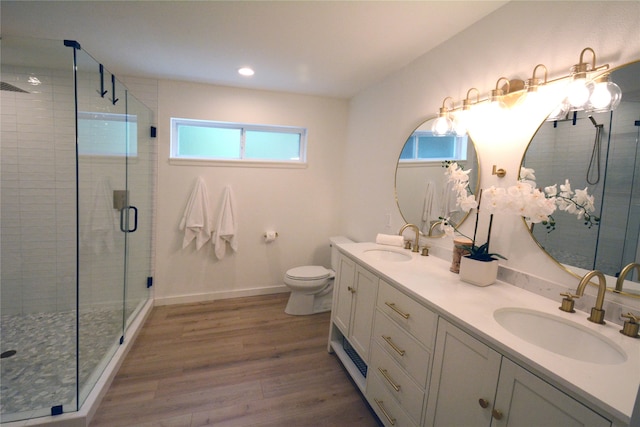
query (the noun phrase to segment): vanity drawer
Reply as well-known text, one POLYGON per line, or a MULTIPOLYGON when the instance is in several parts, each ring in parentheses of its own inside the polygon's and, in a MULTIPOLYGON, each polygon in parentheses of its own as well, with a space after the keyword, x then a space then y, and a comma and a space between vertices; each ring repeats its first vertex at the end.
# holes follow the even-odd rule
POLYGON ((399 325, 415 337, 428 348, 432 349, 434 348, 437 325, 437 315, 394 287, 380 279, 379 286, 377 304, 378 308, 385 313, 399 325))
POLYGON ((387 390, 399 403, 406 412, 413 418, 414 422, 419 422, 422 413, 424 396, 424 389, 420 388, 388 354, 382 349, 378 343, 374 342, 372 350, 371 360, 369 372, 377 376, 379 381, 385 386, 387 390))
POLYGON ((367 398, 371 406, 385 426, 402 427, 416 427, 417 425, 411 418, 402 408, 399 403, 395 400, 387 389, 378 375, 370 375, 367 381, 367 398))
POLYGON ((374 330, 375 341, 423 388, 425 387, 429 370, 431 354, 414 338, 385 315, 381 311, 377 310, 375 319, 374 330))

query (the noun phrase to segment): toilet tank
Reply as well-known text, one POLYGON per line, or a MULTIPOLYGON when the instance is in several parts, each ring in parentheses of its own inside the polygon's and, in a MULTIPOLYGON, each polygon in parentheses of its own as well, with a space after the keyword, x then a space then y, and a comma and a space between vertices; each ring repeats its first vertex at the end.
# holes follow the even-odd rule
POLYGON ((335 272, 337 272, 338 262, 338 254, 339 256, 338 248, 334 245, 341 243, 355 243, 347 237, 341 236, 337 236, 335 237, 330 237, 331 259, 331 269, 335 272))

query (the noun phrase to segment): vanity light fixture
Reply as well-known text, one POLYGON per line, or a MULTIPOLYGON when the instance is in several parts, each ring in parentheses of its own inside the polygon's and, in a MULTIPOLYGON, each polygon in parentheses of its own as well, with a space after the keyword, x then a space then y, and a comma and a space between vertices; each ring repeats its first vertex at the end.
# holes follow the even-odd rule
POLYGON ((439 136, 443 136, 451 134, 453 130, 453 123, 449 116, 449 111, 454 108, 453 101, 452 97, 446 97, 443 101, 442 107, 440 107, 437 119, 434 122, 432 126, 432 131, 434 135, 439 136), (446 105, 448 99, 450 102, 450 109, 446 105))
POLYGON ((527 80, 526 85, 527 89, 527 93, 534 93, 538 91, 539 86, 547 84, 547 76, 548 72, 547 67, 543 64, 539 64, 534 68, 532 78, 527 80), (544 81, 540 84, 540 79, 535 76, 539 68, 544 68, 544 81))
POLYGON ((477 104, 480 100, 480 94, 477 88, 472 88, 468 90, 466 97, 463 101, 462 109, 454 114, 453 127, 454 132, 458 136, 463 136, 467 134, 469 116, 468 112, 473 104, 477 104), (470 100, 470 96, 472 91, 476 91, 476 97, 475 101, 470 100))
POLYGON ((594 50, 588 47, 583 49, 580 55, 579 63, 570 68, 572 82, 569 85, 567 92, 567 98, 572 110, 581 110, 588 100, 589 98, 590 92, 587 86, 587 72, 592 71, 595 67, 596 56, 594 50), (591 64, 584 62, 584 55, 588 50, 592 55, 592 62, 591 64))
POLYGON ((572 81, 569 85, 567 92, 567 99, 573 111, 587 110, 592 111, 605 111, 613 109, 617 106, 621 97, 621 92, 619 87, 614 83, 610 81, 609 73, 604 74, 591 82, 587 81, 588 73, 609 69, 609 63, 596 67, 596 54, 592 48, 588 47, 583 49, 580 55, 580 62, 570 68, 572 81), (592 53, 592 62, 588 63, 584 62, 584 55, 587 51, 592 53))
POLYGON ((506 83, 506 92, 509 93, 510 91, 510 81, 506 77, 502 77, 497 80, 495 89, 492 90, 489 100, 491 105, 498 108, 503 109, 507 108, 506 104, 502 100, 503 95, 504 97, 504 92, 500 86, 500 82, 504 80, 506 83))

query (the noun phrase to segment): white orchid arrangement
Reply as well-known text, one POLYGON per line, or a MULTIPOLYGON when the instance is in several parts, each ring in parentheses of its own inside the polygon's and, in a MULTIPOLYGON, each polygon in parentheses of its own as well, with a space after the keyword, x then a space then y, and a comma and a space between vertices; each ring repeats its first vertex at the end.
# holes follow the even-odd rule
POLYGON ((515 214, 523 217, 532 224, 540 223, 544 224, 549 232, 554 231, 556 222, 552 215, 557 209, 575 215, 578 220, 583 220, 589 228, 599 223, 600 218, 592 214, 595 210, 594 197, 588 193, 588 188, 573 191, 568 178, 558 191, 558 184, 546 187, 542 191, 536 187, 535 170, 521 166, 520 179, 515 185, 505 189, 493 186, 484 190, 483 195, 490 200, 483 206, 491 213, 503 212, 515 214))
MULTIPOLYGON (((584 224, 590 228, 599 224, 600 218, 592 214, 595 210, 594 197, 588 193, 588 189, 573 191, 568 178, 558 191, 558 184, 547 187, 542 191, 536 187, 535 171, 529 168, 521 167, 520 178, 516 184, 507 188, 492 186, 481 191, 477 202, 469 187, 469 174, 471 170, 464 170, 455 162, 448 161, 443 164, 448 182, 453 182, 453 189, 457 194, 456 200, 458 205, 463 211, 468 212, 472 209, 478 208, 482 196, 483 207, 490 213, 490 218, 487 241, 483 246, 475 246, 478 220, 478 210, 476 214, 476 222, 472 244, 463 248, 470 251, 472 256, 478 259, 490 260, 496 257, 503 257, 498 254, 489 254, 488 249, 492 222, 494 213, 511 213, 522 217, 532 224, 539 223, 545 224, 548 232, 554 231, 556 222, 552 215, 557 209, 576 215, 579 220, 584 220, 584 224)), ((448 218, 441 218, 441 230, 448 236, 453 236, 455 232, 465 236, 458 231, 448 218)))

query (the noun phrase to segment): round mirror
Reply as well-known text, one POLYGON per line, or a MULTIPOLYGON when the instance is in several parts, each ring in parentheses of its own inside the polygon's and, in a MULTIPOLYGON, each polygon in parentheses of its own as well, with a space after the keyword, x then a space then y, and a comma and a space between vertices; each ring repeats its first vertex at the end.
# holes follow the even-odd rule
MULTIPOLYGON (((568 178, 572 191, 585 189, 594 197, 595 207, 594 215, 600 217, 600 223, 590 226, 585 221, 559 209, 554 213, 555 227, 547 227, 538 223, 530 230, 533 238, 551 257, 576 276, 583 276, 586 271, 597 269, 610 276, 617 277, 627 264, 640 261, 640 61, 611 70, 610 79, 622 89, 621 104, 613 111, 587 113, 583 111, 572 113, 560 120, 544 122, 530 142, 521 166, 534 169, 537 185, 541 188, 557 184, 559 190, 568 178)), ((623 285, 623 292, 640 296, 640 286, 637 269, 632 269, 623 285)))
POLYGON ((464 170, 470 170, 469 186, 476 195, 478 188, 478 161, 474 145, 469 137, 452 135, 435 136, 430 129, 435 118, 431 118, 415 129, 407 139, 400 154, 396 170, 395 185, 398 208, 405 222, 417 225, 425 236, 441 236, 442 234, 438 226, 441 217, 449 217, 452 225, 459 226, 469 213, 460 210, 456 203, 456 194, 452 189, 445 176, 445 161, 457 162, 464 170))

